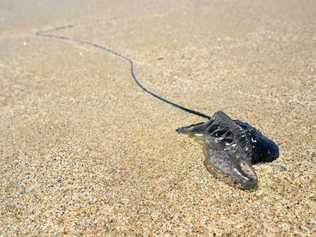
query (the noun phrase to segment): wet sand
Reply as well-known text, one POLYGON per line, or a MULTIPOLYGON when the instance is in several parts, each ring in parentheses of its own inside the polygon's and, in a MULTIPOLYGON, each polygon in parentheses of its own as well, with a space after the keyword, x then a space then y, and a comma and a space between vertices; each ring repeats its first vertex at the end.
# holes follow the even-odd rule
POLYGON ((1 236, 106 236, 128 235, 279 236, 311 236, 316 234, 315 202, 316 198, 315 162, 316 104, 316 2, 309 0, 275 0, 179 1, 92 1, 68 1, 62 5, 48 0, 12 1, 0 0, 0 221, 1 236), (281 156, 276 162, 254 166, 260 182, 257 192, 246 192, 226 185, 210 176, 203 165, 202 148, 188 137, 176 135, 175 128, 203 120, 195 116, 181 112, 144 94, 130 78, 129 64, 116 57, 90 47, 36 36, 34 32, 72 23, 75 28, 63 30, 55 33, 104 45, 134 59, 138 78, 149 88, 159 94, 191 108, 211 114, 221 109, 234 118, 246 120, 280 144, 281 156))

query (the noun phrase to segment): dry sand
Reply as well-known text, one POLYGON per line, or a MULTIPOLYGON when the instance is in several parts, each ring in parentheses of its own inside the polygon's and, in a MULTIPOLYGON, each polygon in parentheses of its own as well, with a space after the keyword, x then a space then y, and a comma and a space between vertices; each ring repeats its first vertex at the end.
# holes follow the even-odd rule
POLYGON ((290 236, 311 236, 316 234, 315 140, 316 40, 316 0, 221 0, 101 1, 66 1, 62 4, 52 0, 0 0, 0 236, 47 236, 162 235, 175 235, 290 236), (129 65, 118 58, 87 46, 81 46, 35 36, 36 30, 74 23, 75 28, 57 33, 106 45, 134 59, 138 77, 152 90, 186 106, 212 114, 218 110, 223 110, 233 117, 248 121, 280 144, 281 156, 276 162, 255 166, 260 182, 257 192, 246 192, 226 185, 210 176, 204 167, 201 147, 187 137, 175 134, 175 128, 201 120, 155 100, 141 91, 130 79, 129 65))

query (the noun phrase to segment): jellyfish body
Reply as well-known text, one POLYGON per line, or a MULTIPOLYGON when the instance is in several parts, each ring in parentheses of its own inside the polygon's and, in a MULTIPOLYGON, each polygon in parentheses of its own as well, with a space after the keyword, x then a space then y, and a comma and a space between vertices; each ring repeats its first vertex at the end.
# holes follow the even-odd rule
POLYGON ((203 145, 203 150, 205 158, 204 164, 207 169, 212 175, 228 184, 236 186, 242 189, 252 189, 257 187, 258 179, 252 165, 261 162, 265 162, 272 161, 279 156, 279 150, 277 145, 271 140, 265 136, 258 130, 247 123, 237 120, 233 120, 223 112, 219 111, 214 114, 208 121, 184 127, 178 128, 177 133, 186 134, 196 139, 199 143, 203 145))

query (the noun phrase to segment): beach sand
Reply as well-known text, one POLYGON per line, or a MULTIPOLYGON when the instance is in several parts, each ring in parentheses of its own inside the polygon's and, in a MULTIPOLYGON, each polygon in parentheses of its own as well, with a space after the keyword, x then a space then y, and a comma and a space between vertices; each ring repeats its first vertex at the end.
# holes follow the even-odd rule
POLYGON ((49 0, 0 0, 0 224, 0 236, 121 236, 125 235, 254 236, 311 236, 316 234, 316 181, 315 177, 316 87, 316 0, 238 0, 121 1, 79 1, 71 0, 64 2, 49 0), (213 178, 204 167, 202 148, 190 138, 176 134, 175 128, 204 120, 162 103, 143 93, 131 79, 129 64, 119 58, 92 47, 36 36, 35 32, 69 24, 74 28, 61 30, 54 33, 107 46, 134 60, 137 76, 148 88, 161 95, 190 108, 210 114, 222 109, 232 117, 247 121, 280 145, 280 158, 272 163, 255 165, 260 187, 254 192, 242 191, 213 178))

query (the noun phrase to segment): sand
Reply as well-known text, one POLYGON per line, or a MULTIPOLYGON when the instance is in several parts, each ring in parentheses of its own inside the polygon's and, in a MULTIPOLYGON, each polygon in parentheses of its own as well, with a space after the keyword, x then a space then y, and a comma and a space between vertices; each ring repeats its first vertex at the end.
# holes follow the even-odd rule
POLYGON ((126 235, 155 236, 159 235, 196 236, 311 236, 316 234, 316 202, 315 156, 316 110, 316 0, 238 0, 121 1, 68 1, 62 4, 58 1, 20 0, 0 0, 0 236, 122 236, 126 235), (73 23, 74 28, 62 30, 58 34, 98 43, 114 49, 134 60, 138 77, 148 88, 176 102, 209 114, 222 110, 233 117, 247 121, 280 144, 281 157, 274 162, 255 166, 259 181, 259 188, 254 192, 247 192, 228 186, 212 177, 203 166, 203 155, 201 147, 188 137, 176 135, 175 128, 204 120, 180 111, 153 99, 141 91, 130 78, 129 64, 116 57, 90 47, 35 36, 35 31, 73 23))

